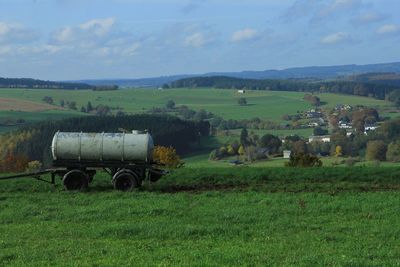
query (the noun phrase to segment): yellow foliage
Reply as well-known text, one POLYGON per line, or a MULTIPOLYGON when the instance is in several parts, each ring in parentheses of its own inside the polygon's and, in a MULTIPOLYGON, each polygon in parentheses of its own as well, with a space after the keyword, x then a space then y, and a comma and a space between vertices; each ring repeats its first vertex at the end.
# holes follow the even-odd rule
POLYGON ((342 148, 339 144, 337 147, 336 145, 335 152, 335 156, 338 157, 342 156, 342 148))
POLYGON ((162 164, 168 167, 175 168, 179 167, 183 164, 179 156, 176 152, 176 150, 172 147, 156 146, 153 151, 153 159, 156 163, 162 164))
POLYGON ((244 145, 241 145, 238 150, 238 154, 240 155, 244 155, 245 154, 245 150, 243 146, 244 145))
POLYGON ((233 145, 228 145, 227 148, 227 153, 230 155, 235 155, 235 151, 233 147, 231 146, 233 145))

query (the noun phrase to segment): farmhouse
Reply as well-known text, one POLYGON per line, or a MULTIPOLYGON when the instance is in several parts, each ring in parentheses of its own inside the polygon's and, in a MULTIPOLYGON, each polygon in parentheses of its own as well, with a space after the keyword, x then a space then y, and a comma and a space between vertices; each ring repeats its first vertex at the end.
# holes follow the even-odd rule
POLYGON ((306 113, 306 117, 309 118, 318 118, 323 117, 323 114, 321 112, 315 111, 307 111, 306 113))
POLYGON ((330 136, 331 135, 326 135, 322 136, 310 136, 309 139, 309 143, 314 142, 322 142, 327 143, 331 141, 330 136))
POLYGON ((241 94, 245 94, 246 91, 244 90, 238 90, 237 93, 241 94))
POLYGON ((348 123, 340 121, 338 127, 341 129, 352 129, 352 123, 348 123))
POLYGON ((375 124, 365 124, 364 129, 364 134, 368 134, 368 132, 373 131, 375 131, 379 126, 375 124))
POLYGON ((285 159, 289 159, 291 155, 291 151, 289 150, 284 150, 283 153, 283 158, 285 159))

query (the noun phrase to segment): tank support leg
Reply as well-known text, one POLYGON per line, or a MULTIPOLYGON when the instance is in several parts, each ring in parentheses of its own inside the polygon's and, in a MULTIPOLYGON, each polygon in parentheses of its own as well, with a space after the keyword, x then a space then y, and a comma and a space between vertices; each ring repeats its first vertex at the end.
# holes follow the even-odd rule
POLYGON ((55 174, 53 171, 51 174, 51 184, 55 185, 55 174))

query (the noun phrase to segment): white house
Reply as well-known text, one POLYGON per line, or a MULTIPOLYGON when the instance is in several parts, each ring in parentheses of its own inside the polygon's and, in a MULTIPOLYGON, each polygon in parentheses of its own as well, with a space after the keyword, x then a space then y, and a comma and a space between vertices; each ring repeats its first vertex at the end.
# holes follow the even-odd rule
POLYGON ((309 139, 309 143, 314 142, 322 142, 327 143, 331 141, 330 136, 331 135, 327 135, 323 136, 310 136, 309 139))
POLYGON ((289 150, 284 150, 283 153, 283 158, 285 159, 289 159, 291 154, 291 151, 289 150))
POLYGON ((241 94, 245 94, 245 90, 238 90, 237 93, 241 94))

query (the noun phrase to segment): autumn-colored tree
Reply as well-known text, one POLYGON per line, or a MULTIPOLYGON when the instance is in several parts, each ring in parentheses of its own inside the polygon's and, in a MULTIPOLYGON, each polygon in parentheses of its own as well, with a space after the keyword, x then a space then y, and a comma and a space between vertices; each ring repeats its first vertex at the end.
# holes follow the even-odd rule
POLYGON ((321 167, 323 164, 321 160, 316 156, 314 155, 301 153, 297 154, 292 153, 290 157, 290 158, 289 162, 285 162, 285 166, 288 167, 321 167))
POLYGON ((28 157, 24 155, 15 155, 12 153, 7 153, 7 154, 1 162, 0 164, 2 173, 3 172, 20 172, 25 171, 29 161, 28 157))
POLYGON ((339 157, 342 156, 343 150, 341 146, 339 144, 337 147, 336 145, 335 152, 335 157, 339 157))
POLYGON ((183 165, 183 163, 173 147, 157 146, 156 146, 153 151, 153 160, 158 163, 166 166, 172 168, 177 168, 183 165))
POLYGON ((305 141, 304 140, 300 140, 295 142, 294 141, 292 148, 293 153, 296 154, 306 154, 308 152, 307 147, 307 145, 305 141))
POLYGON ((238 154, 240 155, 244 155, 245 151, 243 144, 242 146, 241 144, 238 150, 238 154))
POLYGON ((236 153, 232 145, 228 145, 227 148, 227 154, 230 155, 235 155, 236 153))
POLYGON ((396 142, 391 142, 388 146, 388 147, 386 155, 386 159, 389 161, 396 162, 400 162, 400 141, 394 141, 396 142))
POLYGON ((380 161, 385 160, 386 156, 387 147, 385 143, 381 140, 373 140, 375 141, 370 141, 367 143, 366 158, 368 160, 378 160, 380 161))

